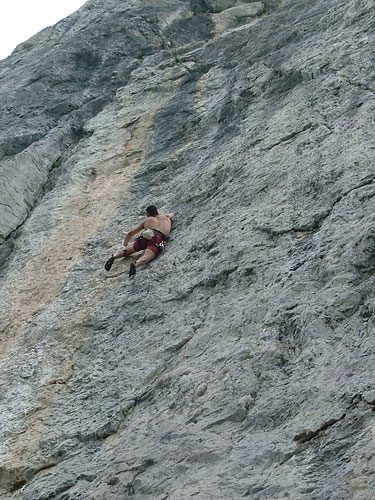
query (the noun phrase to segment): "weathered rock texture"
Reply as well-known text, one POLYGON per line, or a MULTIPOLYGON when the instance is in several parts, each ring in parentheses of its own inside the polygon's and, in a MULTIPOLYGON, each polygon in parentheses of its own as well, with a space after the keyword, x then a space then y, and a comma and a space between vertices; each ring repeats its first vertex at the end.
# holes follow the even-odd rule
POLYGON ((0 498, 16 500, 218 499, 372 499, 375 491, 375 373, 374 300, 375 271, 374 0, 299 0, 259 2, 163 0, 91 0, 73 15, 21 45, 7 60, 0 62, 1 132, 0 151, 1 358, 0 498), (104 262, 151 202, 177 215, 165 253, 130 280, 127 275, 128 262, 116 262, 108 274, 103 268, 104 262))

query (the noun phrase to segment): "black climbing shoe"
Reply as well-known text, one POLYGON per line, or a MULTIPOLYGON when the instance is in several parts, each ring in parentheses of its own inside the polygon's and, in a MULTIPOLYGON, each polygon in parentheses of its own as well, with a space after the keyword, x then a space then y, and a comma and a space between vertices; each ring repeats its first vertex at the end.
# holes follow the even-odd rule
POLYGON ((109 271, 110 270, 115 259, 113 255, 106 261, 105 266, 104 266, 107 271, 109 271))
POLYGON ((129 273, 129 277, 134 276, 136 273, 136 267, 134 262, 130 263, 129 273))

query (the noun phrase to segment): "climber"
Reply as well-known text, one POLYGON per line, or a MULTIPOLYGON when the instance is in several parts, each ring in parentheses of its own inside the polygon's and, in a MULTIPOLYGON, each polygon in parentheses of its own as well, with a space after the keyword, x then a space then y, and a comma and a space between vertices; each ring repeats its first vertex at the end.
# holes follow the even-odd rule
POLYGON ((171 221, 174 217, 174 213, 159 214, 155 205, 149 205, 146 210, 146 219, 142 221, 139 225, 130 230, 125 236, 123 243, 124 248, 119 249, 108 259, 104 266, 107 271, 110 270, 115 259, 126 257, 144 251, 142 255, 134 262, 130 263, 129 276, 135 275, 137 268, 150 262, 164 249, 165 241, 169 235, 171 230, 171 221), (141 233, 133 242, 129 244, 132 237, 139 233, 141 233))

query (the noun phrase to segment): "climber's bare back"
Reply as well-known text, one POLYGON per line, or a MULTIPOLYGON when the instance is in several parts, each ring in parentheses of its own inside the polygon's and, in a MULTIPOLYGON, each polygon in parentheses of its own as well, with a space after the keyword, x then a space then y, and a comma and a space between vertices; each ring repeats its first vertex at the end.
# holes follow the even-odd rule
POLYGON ((145 229, 154 229, 160 231, 167 237, 168 237, 171 231, 171 220, 175 214, 169 213, 167 214, 160 214, 153 216, 146 217, 148 218, 142 222, 145 229))

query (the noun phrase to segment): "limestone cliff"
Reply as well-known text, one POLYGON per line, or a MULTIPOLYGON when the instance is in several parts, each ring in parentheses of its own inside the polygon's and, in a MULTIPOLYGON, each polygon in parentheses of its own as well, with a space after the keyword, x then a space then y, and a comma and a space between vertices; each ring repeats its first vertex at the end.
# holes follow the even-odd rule
POLYGON ((252 2, 229 0, 90 0, 76 13, 19 46, 10 57, 0 63, 0 253, 1 355, 0 498, 16 500, 218 499, 372 499, 375 490, 374 413, 375 404, 374 275, 375 269, 374 0, 295 0, 252 2), (126 231, 138 223, 149 203, 177 214, 165 252, 130 280, 127 274, 129 261, 116 262, 109 273, 103 263, 120 244, 126 231))

